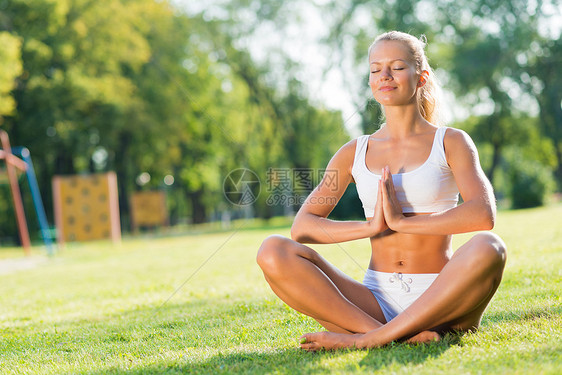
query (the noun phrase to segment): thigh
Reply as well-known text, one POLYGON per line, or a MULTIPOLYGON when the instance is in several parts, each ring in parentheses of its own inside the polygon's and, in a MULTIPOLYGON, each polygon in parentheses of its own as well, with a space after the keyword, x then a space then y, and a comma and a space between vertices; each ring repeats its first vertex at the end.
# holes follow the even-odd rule
POLYGON ((447 325, 449 329, 465 331, 477 329, 479 325, 484 312, 499 286, 501 281, 506 260, 506 250, 505 245, 499 237, 491 233, 481 233, 476 235, 458 249, 452 257, 450 262, 454 262, 460 264, 464 264, 472 270, 477 270, 480 275, 478 279, 470 287, 472 290, 466 294, 472 293, 482 296, 480 301, 462 316, 452 321, 447 325))
POLYGON ((295 242, 298 254, 303 257, 308 259, 320 269, 332 282, 344 297, 356 306, 381 323, 387 322, 377 300, 369 289, 365 285, 349 276, 330 263, 317 252, 309 247, 305 245, 295 242))

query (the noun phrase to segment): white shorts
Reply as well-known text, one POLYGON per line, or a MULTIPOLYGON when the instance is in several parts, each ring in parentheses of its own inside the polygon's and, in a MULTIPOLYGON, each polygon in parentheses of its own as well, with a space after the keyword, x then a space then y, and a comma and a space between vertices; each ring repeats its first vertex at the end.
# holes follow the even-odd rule
POLYGON ((439 274, 437 273, 419 274, 387 273, 367 269, 363 283, 373 294, 378 302, 387 321, 388 322, 394 318, 408 307, 427 290, 439 274))

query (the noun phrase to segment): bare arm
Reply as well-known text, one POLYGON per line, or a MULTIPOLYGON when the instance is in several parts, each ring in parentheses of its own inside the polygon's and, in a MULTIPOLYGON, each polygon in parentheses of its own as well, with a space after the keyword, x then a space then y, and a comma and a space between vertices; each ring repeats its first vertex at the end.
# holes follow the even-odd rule
POLYGON ((387 169, 383 176, 383 203, 385 218, 388 225, 392 230, 403 233, 444 235, 482 230, 489 230, 493 228, 496 214, 495 200, 492 187, 480 166, 476 147, 470 138, 465 132, 455 129, 448 129, 445 139, 445 144, 447 160, 453 172, 459 190, 464 202, 457 207, 438 213, 406 217, 401 212, 400 207, 396 199, 392 183, 392 179, 387 169))
MULTIPOLYGON (((307 198, 295 217, 291 230, 291 236, 293 240, 303 243, 338 243, 363 238, 369 238, 383 231, 387 228, 383 217, 382 204, 376 205, 374 218, 369 221, 334 221, 327 218, 345 191, 352 179, 351 171, 355 153, 355 141, 351 141, 341 148, 330 161, 327 167, 327 172, 321 182, 307 198)), ((378 202, 382 202, 382 191, 380 191, 378 202)))

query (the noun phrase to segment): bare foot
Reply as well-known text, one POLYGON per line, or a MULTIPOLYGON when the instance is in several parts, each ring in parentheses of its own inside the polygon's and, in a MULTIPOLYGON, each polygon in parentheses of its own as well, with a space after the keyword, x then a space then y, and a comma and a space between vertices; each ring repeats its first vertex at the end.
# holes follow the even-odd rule
POLYGON ((356 348, 356 341, 362 334, 346 334, 321 331, 323 332, 308 333, 300 337, 300 348, 308 351, 329 350, 347 348, 356 348))
POLYGON ((405 343, 424 343, 435 342, 440 341, 441 337, 437 332, 431 331, 423 331, 405 341, 407 342, 405 343))

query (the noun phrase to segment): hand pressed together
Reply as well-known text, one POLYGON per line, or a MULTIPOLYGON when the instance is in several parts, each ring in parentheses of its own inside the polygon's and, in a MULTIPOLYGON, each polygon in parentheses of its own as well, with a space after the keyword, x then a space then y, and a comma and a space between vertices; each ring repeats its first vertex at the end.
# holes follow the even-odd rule
POLYGON ((388 229, 388 225, 387 224, 384 216, 383 205, 383 192, 381 187, 381 183, 379 181, 379 186, 377 199, 376 203, 373 217, 369 220, 369 224, 372 229, 372 236, 378 235, 388 229))
POLYGON ((378 194, 373 217, 368 221, 372 229, 373 236, 377 235, 390 228, 392 230, 397 231, 400 222, 404 217, 401 206, 397 198, 391 174, 388 166, 382 169, 382 175, 379 181, 378 194))
MULTIPOLYGON (((387 165, 382 171, 382 176, 379 182, 379 197, 382 190, 382 207, 384 219, 386 223, 391 230, 398 231, 400 222, 406 217, 402 214, 402 209, 397 197, 389 167, 387 165)), ((378 206, 378 199, 377 204, 378 206)))

